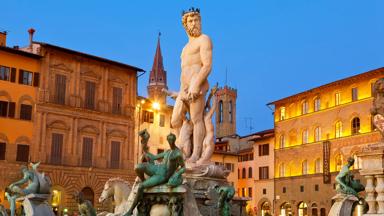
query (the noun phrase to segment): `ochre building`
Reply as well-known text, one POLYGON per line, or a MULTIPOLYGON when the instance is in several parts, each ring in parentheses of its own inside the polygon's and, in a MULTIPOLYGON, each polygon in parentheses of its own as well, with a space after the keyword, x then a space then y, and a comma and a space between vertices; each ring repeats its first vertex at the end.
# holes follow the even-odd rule
POLYGON ((365 183, 358 173, 359 163, 356 153, 361 151, 363 147, 379 141, 380 135, 372 125, 370 110, 372 102, 372 85, 378 79, 384 77, 384 69, 380 68, 317 87, 273 102, 269 104, 275 107, 274 117, 275 127, 275 197, 273 204, 275 210, 274 215, 297 215, 301 216, 308 215, 327 215, 331 207, 331 199, 335 194, 335 177, 340 169, 346 162, 348 157, 354 157, 356 161, 354 169, 355 177, 365 183))

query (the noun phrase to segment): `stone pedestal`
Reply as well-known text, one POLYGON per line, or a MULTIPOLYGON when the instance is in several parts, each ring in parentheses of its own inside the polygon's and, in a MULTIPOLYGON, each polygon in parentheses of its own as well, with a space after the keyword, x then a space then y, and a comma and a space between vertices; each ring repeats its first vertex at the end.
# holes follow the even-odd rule
POLYGON ((50 194, 30 194, 26 196, 16 199, 17 202, 22 202, 26 216, 43 216, 41 215, 48 216, 54 216, 54 214, 50 205, 49 205, 47 200, 50 199, 50 194))
POLYGON ((373 145, 370 145, 361 152, 358 156, 362 166, 360 172, 360 174, 366 178, 367 184, 365 188, 366 195, 365 199, 369 206, 369 209, 366 215, 384 215, 384 143, 381 142, 373 145))
POLYGON ((354 211, 354 207, 358 204, 359 200, 355 196, 349 195, 337 194, 336 196, 331 199, 334 201, 334 202, 328 215, 331 216, 347 216, 352 215, 353 211, 354 211))
MULTIPOLYGON (((201 215, 206 216, 215 216, 219 215, 219 209, 216 207, 218 196, 212 189, 216 186, 230 186, 229 182, 225 178, 199 177, 186 173, 185 177, 189 189, 193 195, 198 208, 201 215)), ((231 215, 241 216, 246 215, 246 202, 249 200, 245 198, 234 197, 231 203, 231 215)), ((187 215, 197 215, 195 214, 184 214, 187 215)))

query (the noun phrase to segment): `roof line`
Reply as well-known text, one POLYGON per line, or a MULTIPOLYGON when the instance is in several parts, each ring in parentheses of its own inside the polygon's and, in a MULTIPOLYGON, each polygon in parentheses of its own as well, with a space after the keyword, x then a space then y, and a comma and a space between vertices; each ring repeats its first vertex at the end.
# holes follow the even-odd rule
POLYGON ((3 46, 0 46, 0 50, 1 50, 15 54, 20 55, 24 55, 22 56, 38 59, 42 58, 42 56, 32 53, 17 49, 3 46))
POLYGON ((46 46, 61 50, 62 51, 72 53, 96 60, 101 61, 112 64, 118 65, 122 67, 126 67, 134 70, 137 72, 144 72, 146 71, 140 68, 123 63, 112 60, 97 56, 77 51, 62 47, 54 45, 48 43, 33 41, 33 43, 39 44, 43 46, 46 46))

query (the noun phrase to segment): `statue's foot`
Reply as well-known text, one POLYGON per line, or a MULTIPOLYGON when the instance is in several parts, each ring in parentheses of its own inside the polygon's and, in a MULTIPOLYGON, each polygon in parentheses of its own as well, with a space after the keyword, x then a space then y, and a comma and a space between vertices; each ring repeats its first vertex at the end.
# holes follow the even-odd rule
POLYGON ((199 158, 196 156, 193 155, 185 161, 188 163, 196 163, 196 162, 199 158))

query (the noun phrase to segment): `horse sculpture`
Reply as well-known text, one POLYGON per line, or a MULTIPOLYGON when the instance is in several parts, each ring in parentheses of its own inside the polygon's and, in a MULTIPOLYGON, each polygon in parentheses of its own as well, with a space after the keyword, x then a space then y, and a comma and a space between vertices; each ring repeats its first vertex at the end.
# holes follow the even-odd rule
POLYGON ((115 204, 114 213, 103 212, 98 214, 98 216, 115 216, 122 215, 128 211, 129 205, 127 205, 127 201, 130 193, 131 192, 131 188, 130 184, 126 181, 120 178, 111 178, 105 183, 104 188, 99 199, 99 203, 102 203, 107 199, 113 196, 114 202, 115 204))

